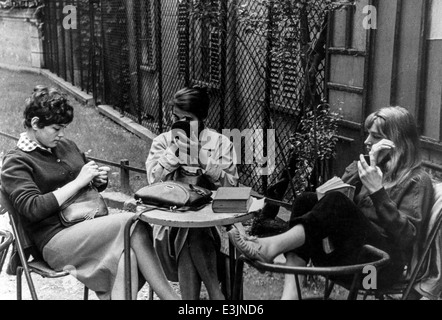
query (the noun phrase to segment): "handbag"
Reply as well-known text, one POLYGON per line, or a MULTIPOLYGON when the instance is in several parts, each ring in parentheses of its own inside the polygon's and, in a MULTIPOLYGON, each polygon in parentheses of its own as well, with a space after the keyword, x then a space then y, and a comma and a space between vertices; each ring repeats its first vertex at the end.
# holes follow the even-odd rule
POLYGON ((179 182, 181 182, 204 188, 210 190, 216 190, 217 188, 214 183, 213 183, 208 179, 207 175, 203 174, 201 169, 198 169, 195 173, 187 171, 182 167, 180 167, 176 170, 175 170, 174 174, 171 180, 179 182))
POLYGON ((60 208, 60 219, 62 224, 67 227, 83 221, 92 219, 103 216, 108 215, 108 208, 104 199, 95 187, 91 185, 88 185, 80 190, 80 191, 66 201, 60 208))
POLYGON ((134 197, 139 203, 160 208, 167 209, 173 211, 195 211, 199 210, 212 201, 212 191, 204 188, 187 183, 176 181, 166 181, 152 184, 144 187, 135 192, 134 197))

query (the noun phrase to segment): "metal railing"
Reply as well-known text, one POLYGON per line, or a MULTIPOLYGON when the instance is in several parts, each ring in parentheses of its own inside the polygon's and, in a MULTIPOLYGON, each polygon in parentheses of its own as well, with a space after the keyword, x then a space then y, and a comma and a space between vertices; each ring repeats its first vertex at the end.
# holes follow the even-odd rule
MULTIPOLYGON (((115 162, 107 160, 101 159, 95 157, 87 156, 87 159, 99 163, 107 165, 114 167, 119 168, 120 182, 120 187, 122 192, 129 195, 133 192, 130 186, 130 172, 134 172, 144 174, 146 174, 146 170, 139 168, 130 166, 130 162, 128 159, 124 159, 120 160, 120 163, 115 162)), ((1 136, 17 141, 20 139, 10 134, 0 131, 0 136, 1 136)))

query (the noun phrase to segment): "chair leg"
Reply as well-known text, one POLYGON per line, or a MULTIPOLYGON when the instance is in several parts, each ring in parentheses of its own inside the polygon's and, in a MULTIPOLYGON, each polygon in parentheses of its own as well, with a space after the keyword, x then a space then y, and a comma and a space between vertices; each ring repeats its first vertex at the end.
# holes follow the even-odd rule
POLYGON ((361 278, 361 274, 360 273, 356 273, 358 274, 355 274, 353 280, 347 299, 350 300, 357 300, 358 295, 359 291, 359 282, 361 278))
POLYGON ((300 285, 299 276, 298 274, 294 274, 293 276, 295 277, 296 288, 298 296, 299 301, 300 300, 303 300, 302 295, 302 293, 300 285))
POLYGON ((21 267, 17 267, 16 274, 16 283, 17 289, 16 287, 17 296, 17 300, 22 300, 22 278, 23 268, 21 267))
POLYGON ((22 277, 23 271, 25 272, 26 280, 27 280, 32 300, 38 300, 37 294, 35 288, 30 272, 28 269, 18 265, 16 273, 17 281, 17 300, 22 300, 22 277))
POLYGON ((329 299, 331 294, 334 287, 334 282, 329 280, 330 279, 327 279, 326 284, 326 286, 324 294, 324 300, 328 300, 329 299))
POLYGON ((86 285, 84 288, 84 300, 88 300, 89 294, 89 289, 86 285))
POLYGON ((233 289, 232 300, 243 300, 243 274, 244 262, 242 259, 238 258, 236 262, 234 280, 233 289))
POLYGON ((128 220, 125 226, 124 233, 124 248, 125 256, 124 254, 125 276, 125 296, 126 300, 132 300, 132 290, 131 273, 131 269, 130 246, 130 230, 132 225, 138 220, 139 216, 137 215, 138 216, 133 216, 132 219, 128 220))
POLYGON ((149 286, 149 291, 148 300, 154 300, 154 293, 153 289, 149 286))

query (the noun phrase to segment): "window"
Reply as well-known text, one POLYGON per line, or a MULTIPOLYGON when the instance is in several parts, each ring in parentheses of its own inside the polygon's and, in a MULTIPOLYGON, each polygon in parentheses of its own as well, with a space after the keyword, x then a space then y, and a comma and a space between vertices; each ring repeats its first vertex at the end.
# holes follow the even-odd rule
POLYGON ((178 23, 179 71, 180 75, 184 76, 188 75, 194 84, 202 84, 211 87, 219 87, 221 80, 221 24, 219 12, 222 12, 221 4, 221 0, 200 0, 196 1, 182 0, 178 2, 178 23), (191 7, 194 12, 191 19, 189 11, 191 7))
POLYGON ((181 77, 186 77, 189 72, 188 68, 189 68, 189 20, 190 19, 189 8, 190 8, 188 0, 179 0, 178 3, 178 63, 179 65, 178 72, 181 77))
POLYGON ((272 57, 271 68, 271 81, 272 93, 279 98, 277 103, 290 104, 301 99, 300 95, 302 92, 303 82, 302 84, 303 78, 302 79, 303 72, 300 61, 294 61, 300 59, 294 58, 286 59, 278 61, 278 59, 272 57))

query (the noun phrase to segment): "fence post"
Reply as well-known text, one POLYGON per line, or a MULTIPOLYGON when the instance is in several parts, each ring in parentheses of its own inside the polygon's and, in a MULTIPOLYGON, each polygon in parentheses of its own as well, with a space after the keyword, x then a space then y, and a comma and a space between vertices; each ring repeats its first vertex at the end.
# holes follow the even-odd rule
POLYGON ((130 194, 131 192, 131 190, 129 180, 129 168, 128 170, 129 165, 129 161, 130 160, 124 159, 120 161, 120 181, 122 192, 126 194, 130 194))

